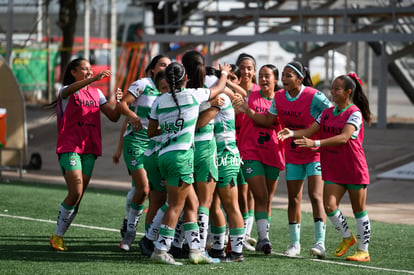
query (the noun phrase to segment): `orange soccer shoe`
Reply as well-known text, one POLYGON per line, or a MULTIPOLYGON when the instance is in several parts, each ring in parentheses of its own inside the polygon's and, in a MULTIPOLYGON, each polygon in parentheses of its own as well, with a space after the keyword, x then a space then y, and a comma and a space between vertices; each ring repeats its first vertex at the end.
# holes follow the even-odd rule
POLYGON ((350 247, 356 244, 357 241, 355 237, 351 231, 351 237, 347 238, 343 238, 342 242, 340 244, 337 248, 334 253, 334 256, 339 257, 345 254, 349 247, 350 247))
POLYGON ((52 235, 50 238, 50 243, 53 248, 58 251, 64 251, 69 250, 67 249, 69 248, 65 247, 63 238, 60 236, 53 234, 52 235))
POLYGON ((367 262, 371 261, 370 260, 370 256, 368 252, 368 251, 357 250, 354 255, 346 257, 346 260, 349 261, 367 262))

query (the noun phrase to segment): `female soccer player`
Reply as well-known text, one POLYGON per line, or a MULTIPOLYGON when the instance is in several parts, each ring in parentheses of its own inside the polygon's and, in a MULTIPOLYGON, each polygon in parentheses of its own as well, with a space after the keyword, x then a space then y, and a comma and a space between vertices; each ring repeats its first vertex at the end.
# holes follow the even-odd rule
POLYGON ((336 106, 326 109, 312 125, 306 129, 293 131, 289 129, 283 129, 279 134, 280 139, 297 138, 294 143, 302 148, 320 147, 322 175, 324 182, 324 206, 328 217, 337 230, 341 233, 343 240, 334 252, 335 256, 339 257, 345 254, 348 248, 356 243, 356 239, 349 228, 347 221, 338 207, 343 195, 348 192, 356 220, 358 244, 358 248, 354 255, 345 258, 349 261, 370 261, 370 256, 368 250, 371 229, 370 222, 366 209, 367 186, 369 182, 369 174, 364 152, 362 145, 364 134, 363 119, 369 124, 371 120, 371 115, 368 101, 361 87, 362 83, 355 73, 341 75, 334 80, 331 91, 332 99, 336 106), (315 140, 308 138, 320 130, 320 139, 315 140))
MULTIPOLYGON (((242 169, 244 177, 247 181, 254 198, 255 204, 255 217, 258 234, 258 241, 256 247, 256 251, 262 251, 266 254, 270 254, 272 249, 269 237, 269 219, 271 216, 271 204, 279 177, 279 172, 285 168, 283 143, 277 139, 277 132, 282 129, 277 116, 273 125, 269 128, 258 125, 251 119, 247 117, 244 121, 242 128, 244 132, 249 133, 242 135, 239 139, 239 149, 243 160, 242 169)), ((259 79, 260 91, 255 91, 250 94, 248 101, 248 107, 260 114, 266 114, 272 104, 278 79, 278 69, 274 66, 270 64, 261 67, 259 71, 259 79)))
MULTIPOLYGON (((250 247, 257 244, 257 240, 251 237, 251 233, 254 222, 254 200, 253 195, 247 183, 238 184, 239 194, 239 202, 245 224, 245 239, 243 240, 245 248, 251 250, 250 247)), ((241 53, 236 60, 236 65, 240 71, 239 84, 246 92, 245 100, 247 101, 251 93, 259 91, 261 87, 257 84, 256 75, 256 60, 252 55, 245 53, 241 53)), ((239 146, 239 139, 244 135, 244 121, 246 116, 244 113, 240 113, 236 111, 236 119, 235 123, 236 127, 236 135, 237 143, 239 146)), ((239 182, 244 182, 243 173, 242 173, 239 176, 239 182)))
POLYGON ((195 129, 201 103, 207 101, 224 90, 229 67, 225 65, 220 69, 224 72, 217 85, 209 89, 202 88, 192 89, 185 88, 186 74, 184 67, 180 63, 173 62, 165 69, 166 77, 171 89, 168 93, 162 95, 154 102, 151 112, 148 133, 149 138, 161 134, 161 148, 159 154, 159 165, 162 176, 167 180, 168 207, 163 218, 158 238, 155 244, 155 248, 151 258, 155 261, 168 264, 179 265, 168 252, 174 237, 175 228, 180 214, 184 208, 183 218, 185 235, 190 249, 189 258, 191 263, 212 263, 212 259, 201 252, 199 245, 199 231, 197 220, 198 201, 192 183, 194 182, 193 173, 194 153, 193 146, 195 129))
MULTIPOLYGON (((325 257, 325 213, 323 207, 323 183, 320 168, 320 157, 319 153, 308 148, 301 148, 295 145, 292 139, 287 139, 285 144, 286 177, 288 193, 288 209, 289 229, 291 242, 284 254, 288 256, 294 256, 299 255, 301 250, 300 242, 301 203, 303 186, 305 178, 308 177, 308 191, 312 206, 313 212, 315 232, 315 242, 309 251, 314 255, 320 258, 325 257)), ((295 61, 287 64, 284 68, 282 75, 283 90, 276 91, 272 105, 267 114, 263 115, 249 108, 246 113, 251 118, 258 124, 269 127, 278 117, 282 127, 290 127, 293 129, 304 129, 311 125, 321 113, 325 109, 332 105, 325 95, 312 87, 309 71, 303 67, 301 63, 295 61)))
POLYGON ((56 228, 50 239, 50 244, 55 250, 62 251, 68 250, 64 243, 63 236, 77 214, 81 200, 90 180, 94 166, 96 158, 102 154, 101 128, 100 114, 101 110, 110 120, 114 122, 118 121, 120 114, 118 110, 109 104, 100 90, 89 85, 94 82, 111 76, 111 72, 107 70, 98 73, 94 75, 89 61, 83 58, 78 58, 71 61, 66 68, 63 78, 63 86, 60 90, 56 103, 57 107, 57 119, 58 135, 56 152, 58 155, 59 162, 68 190, 68 194, 60 205, 56 228))
POLYGON ((132 243, 135 239, 136 233, 136 228, 144 209, 144 203, 149 193, 149 187, 147 175, 143 165, 144 153, 150 140, 147 135, 148 117, 154 100, 161 94, 155 87, 155 77, 159 71, 164 70, 171 62, 170 58, 164 55, 157 55, 151 61, 146 70, 149 76, 138 80, 131 84, 127 92, 123 97, 119 106, 119 111, 128 118, 128 125, 123 140, 123 153, 125 162, 130 173, 135 187, 135 192, 132 198, 131 205, 129 211, 127 225, 127 230, 120 244, 120 249, 124 251, 129 251, 132 243))

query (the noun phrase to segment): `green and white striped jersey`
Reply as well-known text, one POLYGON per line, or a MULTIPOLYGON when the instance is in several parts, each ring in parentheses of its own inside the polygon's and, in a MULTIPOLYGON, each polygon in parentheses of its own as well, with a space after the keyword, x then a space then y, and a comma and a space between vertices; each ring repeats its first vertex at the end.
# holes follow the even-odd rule
POLYGON ((132 133, 137 140, 143 140, 150 141, 147 135, 148 121, 149 123, 148 117, 151 111, 152 105, 156 98, 161 94, 156 88, 155 84, 151 78, 142 78, 132 83, 130 87, 128 88, 128 92, 132 94, 135 98, 135 100, 129 107, 132 111, 136 113, 140 120, 143 128, 141 131, 137 132, 133 131, 132 127, 128 124, 125 135, 132 133))
MULTIPOLYGON (((214 126, 214 121, 213 118, 210 122, 203 127, 198 129, 196 129, 195 136, 195 142, 202 141, 212 140, 214 134, 213 130, 214 126)), ((210 88, 217 84, 218 80, 219 79, 215 76, 207 75, 205 79, 204 86, 204 88, 210 88)), ((199 110, 200 114, 211 107, 209 102, 207 101, 208 102, 204 102, 200 105, 199 110)))
POLYGON ((216 140, 217 147, 217 151, 218 155, 227 150, 235 154, 239 153, 236 143, 235 133, 236 135, 235 126, 235 113, 229 97, 223 93, 219 95, 224 99, 224 104, 220 108, 220 110, 214 119, 214 132, 216 140))
POLYGON ((170 92, 164 94, 158 97, 154 103, 151 110, 151 119, 157 120, 161 129, 161 148, 159 154, 160 155, 170 151, 187 150, 192 146, 193 147, 196 124, 199 114, 199 107, 201 103, 209 100, 210 94, 210 90, 205 88, 193 89, 188 89, 182 88, 176 95, 178 103, 181 109, 181 113, 179 116, 179 111, 173 98, 170 92))
POLYGON ((160 136, 155 136, 151 138, 146 149, 144 153, 144 155, 148 157, 157 152, 158 154, 158 152, 161 147, 161 142, 160 144, 161 138, 160 136))

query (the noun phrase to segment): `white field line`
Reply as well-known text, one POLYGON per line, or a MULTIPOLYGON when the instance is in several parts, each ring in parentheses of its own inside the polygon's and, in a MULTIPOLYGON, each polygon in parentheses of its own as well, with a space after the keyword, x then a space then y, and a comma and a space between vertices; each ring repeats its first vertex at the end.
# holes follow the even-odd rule
MULTIPOLYGON (((295 258, 312 261, 320 262, 328 264, 340 265, 373 270, 393 272, 400 273, 414 274, 414 271, 410 270, 401 270, 385 268, 372 266, 368 266, 350 263, 333 261, 310 258, 299 256, 294 257, 295 258)), ((29 217, 9 215, 0 213, 0 217, 12 218, 16 219, 34 221, 39 222, 52 223, 56 223, 56 221, 51 220, 37 219, 29 217)), ((119 229, 115 229, 102 227, 91 226, 78 224, 72 224, 71 226, 81 227, 83 228, 115 232, 119 232, 119 229)), ((281 253, 277 253, 273 252, 272 254, 288 257, 281 253)), ((143 235, 145 234, 137 232, 137 235, 143 235)))
MULTIPOLYGON (((56 223, 56 220, 34 219, 36 218, 34 218, 21 216, 17 216, 5 214, 0 214, 0 217, 14 218, 15 219, 26 220, 39 222, 50 223, 56 223)), ((87 225, 77 224, 74 223, 70 225, 72 226, 84 228, 98 230, 104 231, 119 232, 119 229, 115 229, 102 227, 91 226, 87 225)), ((137 232, 136 234, 139 235, 143 236, 145 234, 137 232)))

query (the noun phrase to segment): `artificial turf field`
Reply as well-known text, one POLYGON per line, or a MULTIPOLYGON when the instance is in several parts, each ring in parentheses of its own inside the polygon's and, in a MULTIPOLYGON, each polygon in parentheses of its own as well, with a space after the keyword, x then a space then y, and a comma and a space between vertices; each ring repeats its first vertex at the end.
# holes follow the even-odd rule
MULTIPOLYGON (((142 217, 137 229, 139 233, 130 253, 121 252, 119 248, 120 236, 119 230, 124 214, 126 192, 93 188, 93 181, 84 196, 78 215, 64 237, 68 251, 62 252, 54 251, 49 244, 49 239, 54 230, 59 206, 66 194, 66 186, 24 182, 4 182, 0 180, 0 274, 172 274, 384 274, 414 274, 414 226, 390 224, 371 221, 372 233, 370 247, 371 262, 361 263, 345 261, 345 257, 354 253, 357 246, 351 247, 345 255, 339 258, 333 257, 333 251, 342 239, 328 220, 327 224, 326 241, 327 257, 323 260, 318 260, 309 255, 308 249, 312 246, 314 239, 313 221, 311 213, 303 213, 301 227, 301 240, 302 252, 300 257, 290 258, 281 255, 289 243, 289 236, 286 210, 276 208, 272 212, 270 235, 274 254, 266 256, 258 252, 244 252, 245 263, 223 263, 211 265, 192 265, 184 261, 184 266, 175 266, 156 264, 141 254, 137 243, 144 231, 144 217, 142 217)), ((353 217, 348 217, 349 226, 355 231, 355 222, 353 217)), ((255 227, 251 233, 256 234, 255 227)))

